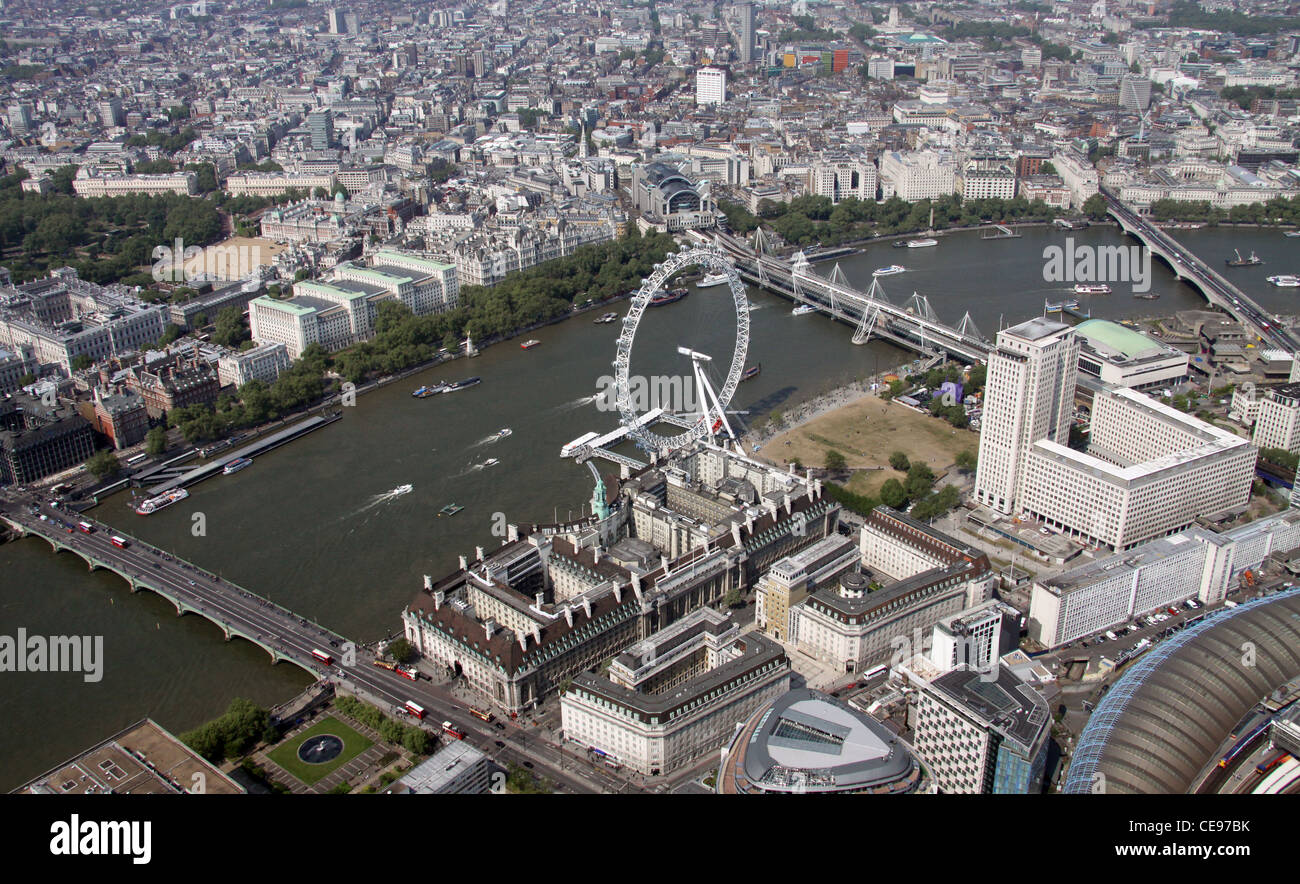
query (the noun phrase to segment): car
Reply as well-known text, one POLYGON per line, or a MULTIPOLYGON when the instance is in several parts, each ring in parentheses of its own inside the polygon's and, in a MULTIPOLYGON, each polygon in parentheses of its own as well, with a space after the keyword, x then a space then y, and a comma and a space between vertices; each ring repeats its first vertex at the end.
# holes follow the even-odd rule
POLYGON ((1172 616, 1176 616, 1179 612, 1176 608, 1171 606, 1171 607, 1167 608, 1167 612, 1172 616))
POLYGON ((503 723, 498 721, 493 724, 496 729, 504 731, 507 727, 503 723))
POLYGON ((498 748, 504 748, 505 744, 502 740, 495 740, 494 745, 498 748))
POLYGON ((1081 648, 1086 648, 1090 647, 1090 643, 1086 640, 1085 640, 1081 642, 1081 648))
POLYGON ((1046 527, 1042 527, 1039 529, 1039 533, 1045 535, 1050 535, 1051 531, 1046 527))

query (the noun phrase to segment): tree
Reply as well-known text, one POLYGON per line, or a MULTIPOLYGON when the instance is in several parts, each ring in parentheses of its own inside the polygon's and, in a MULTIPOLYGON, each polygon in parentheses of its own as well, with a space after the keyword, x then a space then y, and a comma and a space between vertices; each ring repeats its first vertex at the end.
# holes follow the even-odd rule
POLYGON ((825 467, 829 472, 837 473, 846 469, 846 460, 843 454, 836 450, 832 449, 827 451, 825 458, 825 467))
POLYGON ((899 450, 892 453, 889 458, 889 464, 895 470, 902 472, 908 471, 910 464, 909 458, 905 452, 899 450))
POLYGON ((165 428, 160 426, 150 430, 146 436, 146 451, 149 455, 154 456, 161 455, 166 450, 167 436, 167 432, 165 428))
POLYGON ((101 480, 115 474, 120 471, 120 464, 113 452, 105 450, 95 454, 85 462, 85 468, 97 479, 101 480))
POLYGON ((724 602, 728 608, 738 608, 743 606, 744 602, 740 592, 737 588, 733 587, 728 592, 725 597, 724 602))
POLYGON ((52 192, 63 194, 73 194, 73 188, 72 183, 76 176, 79 167, 75 165, 66 165, 57 169, 50 175, 52 192))
POLYGON ((71 361, 70 366, 74 372, 83 370, 92 366, 94 362, 92 358, 85 354, 80 354, 71 361))
POLYGON ((406 638, 398 638, 387 644, 387 652, 396 660, 403 663, 407 662, 414 656, 414 649, 406 638))
POLYGON ((956 465, 960 472, 967 473, 974 472, 977 466, 977 453, 971 449, 965 449, 957 454, 955 461, 956 465))
POLYGON ((927 494, 933 486, 935 479, 933 471, 923 462, 913 462, 909 468, 906 481, 905 488, 908 497, 914 500, 918 500, 927 494))
POLYGON ((244 325, 242 311, 232 306, 223 309, 218 313, 212 338, 214 343, 233 348, 239 346, 242 341, 248 338, 247 330, 244 325))
POLYGON ((1104 197, 1100 194, 1094 194, 1082 205, 1082 210, 1087 216, 1093 220, 1103 220, 1107 214, 1107 205, 1104 197))
POLYGON ((1058 175, 1057 171, 1054 165, 1049 161, 1044 161, 1039 168, 1039 174, 1046 175, 1058 175))
POLYGON ((907 497, 906 493, 902 485, 897 479, 891 478, 886 481, 882 486, 880 492, 881 502, 885 505, 896 509, 900 508, 906 503, 907 497))

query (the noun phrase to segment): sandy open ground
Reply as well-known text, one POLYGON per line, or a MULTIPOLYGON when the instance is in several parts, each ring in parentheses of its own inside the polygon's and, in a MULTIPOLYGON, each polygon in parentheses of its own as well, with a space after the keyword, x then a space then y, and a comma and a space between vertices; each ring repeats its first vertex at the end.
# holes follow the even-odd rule
MULTIPOLYGON (((276 256, 288 247, 268 239, 232 236, 219 243, 205 248, 201 255, 195 254, 188 258, 173 252, 174 275, 180 278, 194 278, 203 272, 224 280, 244 279, 258 267, 272 264, 276 256)), ((161 254, 154 269, 165 273, 167 257, 161 254)))
POLYGON ((889 468, 888 458, 896 450, 903 450, 912 461, 924 461, 938 474, 946 471, 953 465, 956 455, 965 448, 978 452, 979 435, 971 430, 955 430, 943 420, 919 413, 897 403, 870 396, 816 417, 793 429, 780 433, 760 450, 760 457, 782 465, 795 458, 805 466, 824 467, 826 452, 833 449, 843 454, 850 469, 857 470, 847 487, 858 493, 874 494, 886 479, 902 475, 889 468))

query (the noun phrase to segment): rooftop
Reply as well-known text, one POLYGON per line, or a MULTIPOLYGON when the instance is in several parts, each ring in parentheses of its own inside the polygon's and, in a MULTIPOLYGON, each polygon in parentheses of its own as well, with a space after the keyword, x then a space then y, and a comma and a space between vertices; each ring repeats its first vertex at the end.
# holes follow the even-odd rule
POLYGON ((1076 326, 1076 333, 1101 355, 1113 358, 1116 354, 1126 360, 1137 360, 1160 356, 1166 356, 1178 352, 1166 345, 1131 329, 1110 321, 1098 319, 1089 319, 1076 326))
POLYGON ((794 792, 842 791, 871 788, 904 779, 912 770, 915 762, 896 736, 875 719, 830 696, 808 689, 795 689, 783 695, 764 711, 744 750, 744 775, 752 782, 768 790, 794 792))

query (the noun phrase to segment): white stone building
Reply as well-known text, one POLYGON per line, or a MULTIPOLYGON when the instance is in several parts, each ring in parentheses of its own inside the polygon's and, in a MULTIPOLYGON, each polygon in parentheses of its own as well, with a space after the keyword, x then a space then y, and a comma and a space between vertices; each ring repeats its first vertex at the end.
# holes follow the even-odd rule
POLYGON ((658 776, 687 766, 725 745, 740 722, 790 689, 790 664, 780 646, 752 632, 742 638, 738 626, 726 615, 707 608, 695 612, 629 648, 614 659, 605 678, 586 673, 577 674, 560 698, 564 737, 594 751, 612 764, 622 765, 648 776, 658 776))

